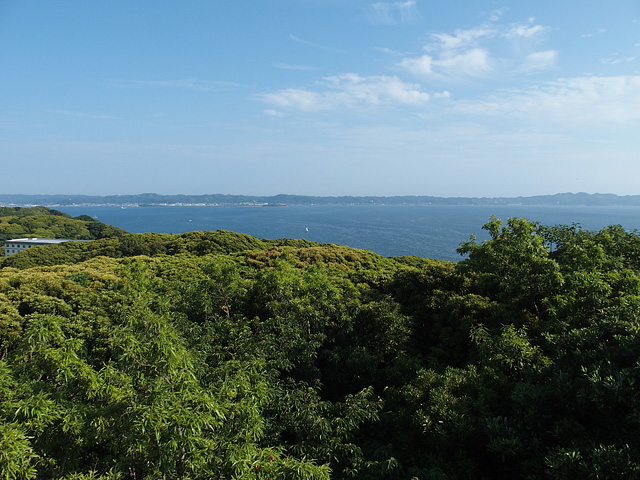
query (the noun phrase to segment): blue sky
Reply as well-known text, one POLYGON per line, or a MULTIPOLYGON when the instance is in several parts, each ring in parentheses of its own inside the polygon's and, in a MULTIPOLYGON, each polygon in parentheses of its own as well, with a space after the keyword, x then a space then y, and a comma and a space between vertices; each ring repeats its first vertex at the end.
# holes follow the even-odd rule
POLYGON ((342 0, 90 1, 0 1, 0 193, 127 194, 149 192, 168 194, 230 193, 235 194, 510 196, 572 192, 640 194, 640 4, 637 0, 472 1, 437 2, 424 0, 388 1, 342 0))

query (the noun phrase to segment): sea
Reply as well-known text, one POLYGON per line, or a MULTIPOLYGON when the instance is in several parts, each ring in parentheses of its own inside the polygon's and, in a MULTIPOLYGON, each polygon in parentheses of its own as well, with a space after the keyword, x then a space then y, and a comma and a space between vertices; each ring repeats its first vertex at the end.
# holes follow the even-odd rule
POLYGON ((462 258, 455 249, 474 233, 479 241, 489 238, 482 226, 493 215, 506 221, 509 217, 522 217, 547 225, 578 225, 587 230, 598 230, 610 225, 620 225, 627 230, 640 230, 640 207, 622 206, 592 206, 454 205, 291 205, 287 206, 61 206, 54 207, 73 216, 88 215, 132 233, 154 232, 179 234, 199 230, 228 230, 268 239, 291 238, 344 245, 355 248, 370 250, 383 256, 405 256, 410 255, 458 262, 462 258))

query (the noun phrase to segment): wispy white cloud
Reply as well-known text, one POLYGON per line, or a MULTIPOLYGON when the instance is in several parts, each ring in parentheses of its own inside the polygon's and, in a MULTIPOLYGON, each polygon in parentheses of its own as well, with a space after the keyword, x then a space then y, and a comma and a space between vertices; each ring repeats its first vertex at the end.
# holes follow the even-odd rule
POLYGON ((403 52, 384 47, 375 47, 375 49, 385 54, 397 57, 401 57, 407 55, 407 52, 403 52))
POLYGON ((288 70, 292 70, 307 71, 315 70, 318 68, 316 67, 305 65, 299 65, 283 63, 279 62, 281 63, 276 63, 274 66, 277 68, 288 70))
POLYGON ((371 23, 376 24, 389 25, 414 23, 420 21, 422 17, 417 7, 417 2, 413 0, 406 1, 386 2, 378 2, 371 4, 368 8, 366 16, 371 23))
MULTIPOLYGON (((503 25, 492 23, 485 23, 469 29, 458 29, 453 32, 433 33, 429 35, 430 42, 423 47, 427 54, 415 57, 406 56, 398 65, 416 75, 422 77, 456 80, 485 77, 496 74, 530 73, 540 71, 553 65, 557 57, 556 50, 532 51, 539 37, 550 28, 536 23, 534 18, 529 18, 526 22, 503 25), (514 52, 511 58, 494 57, 491 52, 500 40, 509 44, 516 42, 518 47, 506 50, 514 52)), ((492 18, 500 18, 497 14, 492 18)))
POLYGON ((298 43, 309 46, 317 47, 318 45, 309 41, 303 39, 295 35, 291 34, 289 34, 289 38, 295 42, 298 43))
POLYGON ((401 23, 411 23, 422 19, 421 15, 417 8, 417 1, 408 0, 401 2, 395 2, 394 6, 398 9, 401 23))
POLYGON ((275 117, 282 117, 284 116, 283 112, 277 110, 271 109, 267 109, 263 110, 263 112, 265 115, 275 117))
POLYGON ((397 65, 420 77, 427 78, 453 79, 467 77, 480 77, 485 76, 491 72, 491 63, 488 51, 478 46, 478 40, 483 38, 496 36, 497 31, 492 25, 483 25, 474 28, 463 30, 459 29, 452 33, 435 33, 430 35, 432 41, 423 48, 430 53, 417 57, 406 57, 397 65))
POLYGON ((477 45, 477 40, 488 37, 493 37, 497 35, 499 31, 492 25, 484 25, 473 28, 464 30, 458 28, 453 34, 445 33, 434 33, 429 36, 436 41, 436 43, 425 46, 425 50, 440 50, 447 51, 459 49, 467 47, 473 47, 477 45))
POLYGON ((493 22, 497 22, 504 14, 506 10, 506 8, 499 8, 489 13, 488 18, 489 20, 493 22))
POLYGON ((407 58, 402 60, 399 65, 415 75, 425 77, 437 77, 442 78, 449 77, 478 77, 488 75, 491 71, 491 66, 487 51, 480 48, 475 48, 463 53, 457 54, 445 54, 436 59, 429 55, 425 55, 415 58, 407 58))
POLYGON ((558 52, 554 50, 548 50, 546 51, 535 52, 527 55, 523 63, 519 66, 517 70, 524 73, 538 72, 552 67, 556 63, 558 56, 558 52))
POLYGON ((634 61, 637 57, 623 57, 616 53, 614 54, 613 54, 609 57, 603 58, 601 59, 601 63, 611 65, 628 62, 634 61))
POLYGON ((597 32, 591 33, 585 33, 580 36, 584 38, 592 37, 602 34, 606 32, 606 29, 601 28, 596 31, 597 32))
POLYGON ((433 94, 422 90, 418 85, 403 82, 398 77, 380 76, 373 76, 365 77, 351 73, 327 77, 322 81, 317 90, 301 89, 285 89, 261 95, 260 100, 277 108, 307 111, 315 111, 326 110, 340 107, 355 108, 396 105, 417 106, 423 105, 433 98, 449 97, 449 93, 445 91, 433 94))
POLYGON ((309 90, 293 88, 288 88, 258 96, 264 102, 275 106, 279 108, 300 110, 305 111, 313 111, 328 108, 328 104, 323 101, 323 95, 309 90))
POLYGON ((549 27, 534 23, 536 18, 531 17, 524 23, 513 23, 506 25, 498 25, 494 23, 487 23, 468 29, 457 29, 452 33, 434 33, 429 36, 435 41, 435 43, 426 45, 425 49, 430 50, 449 50, 466 48, 478 46, 479 42, 485 39, 500 37, 507 39, 531 39, 540 35, 549 30, 549 27))
POLYGON ((412 73, 417 76, 430 76, 435 75, 434 68, 434 58, 430 55, 424 55, 420 57, 410 58, 405 58, 398 64, 412 73))
POLYGON ((511 24, 503 33, 504 38, 531 38, 541 34, 549 30, 549 28, 538 24, 534 24, 535 19, 531 16, 526 23, 519 23, 511 24))
POLYGON ((571 124, 581 125, 585 123, 640 123, 640 76, 588 76, 555 80, 529 90, 503 90, 480 101, 459 102, 456 108, 459 113, 510 116, 554 122, 562 122, 565 126, 571 124))
POLYGON ((292 34, 289 34, 289 39, 295 42, 315 49, 329 51, 334 51, 335 49, 328 47, 324 45, 307 40, 292 34))

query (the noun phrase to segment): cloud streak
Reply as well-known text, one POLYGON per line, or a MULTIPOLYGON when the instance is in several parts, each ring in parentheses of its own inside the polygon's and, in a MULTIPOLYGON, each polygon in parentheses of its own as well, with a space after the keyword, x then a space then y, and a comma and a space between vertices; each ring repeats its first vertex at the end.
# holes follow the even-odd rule
POLYGON ((480 48, 475 48, 463 53, 455 54, 445 54, 436 59, 429 55, 425 55, 415 58, 407 58, 402 60, 399 65, 417 76, 426 77, 449 78, 454 77, 458 78, 463 77, 480 77, 488 75, 491 71, 491 67, 488 52, 480 48))
POLYGON ((527 90, 504 90, 479 101, 460 102, 456 107, 458 113, 489 115, 542 120, 546 122, 558 122, 579 125, 590 123, 601 125, 606 123, 619 124, 634 124, 640 122, 640 76, 586 76, 563 79, 545 83, 538 87, 527 90))
POLYGON ((506 31, 504 31, 502 35, 506 38, 532 38, 537 36, 549 30, 549 28, 538 24, 532 24, 536 20, 533 18, 529 18, 527 23, 514 24, 510 25, 506 31))
POLYGON ((415 23, 421 21, 422 17, 417 8, 417 2, 412 0, 405 1, 389 2, 377 2, 370 5, 367 11, 366 17, 373 25, 390 25, 415 23))
POLYGON ((310 66, 306 65, 298 65, 290 64, 279 62, 274 65, 275 67, 280 69, 289 70, 306 71, 317 70, 317 67, 310 66))
POLYGON ((335 49, 316 43, 304 39, 292 34, 289 34, 289 39, 295 42, 315 49, 329 51, 335 51, 335 49))
POLYGON ((603 58, 601 59, 601 63, 609 65, 613 65, 621 63, 631 62, 637 59, 635 58, 637 57, 623 57, 616 53, 617 54, 614 54, 609 57, 603 58))
POLYGON ((453 81, 474 78, 490 77, 496 74, 531 73, 542 71, 554 65, 557 57, 556 50, 535 51, 531 48, 549 28, 535 23, 535 18, 529 18, 526 22, 503 25, 487 23, 468 29, 457 29, 451 33, 433 33, 429 35, 430 42, 423 47, 426 53, 420 56, 407 56, 397 65, 419 77, 453 81), (500 41, 519 46, 506 50, 515 52, 511 58, 494 57, 490 51, 498 46, 500 41))
POLYGON ((317 90, 302 89, 294 88, 281 90, 261 95, 259 99, 265 103, 281 109, 304 111, 317 111, 328 110, 342 107, 347 108, 359 108, 400 105, 417 107, 425 104, 434 98, 445 98, 449 96, 449 92, 430 93, 423 91, 419 85, 403 82, 399 78, 390 76, 371 76, 365 77, 351 73, 325 77, 317 90))
POLYGON ((437 50, 447 52, 464 48, 476 46, 478 40, 489 37, 493 37, 498 34, 498 30, 493 25, 484 25, 473 28, 464 30, 458 28, 453 34, 447 33, 434 33, 429 36, 436 42, 425 46, 425 50, 437 50))
POLYGON ((545 51, 541 51, 532 53, 527 56, 522 64, 516 69, 520 72, 527 73, 537 72, 549 69, 555 65, 558 57, 558 52, 554 50, 549 50, 545 51))
POLYGON ((606 32, 606 29, 600 28, 594 33, 586 33, 581 35, 581 37, 585 38, 594 37, 594 36, 602 34, 606 32))

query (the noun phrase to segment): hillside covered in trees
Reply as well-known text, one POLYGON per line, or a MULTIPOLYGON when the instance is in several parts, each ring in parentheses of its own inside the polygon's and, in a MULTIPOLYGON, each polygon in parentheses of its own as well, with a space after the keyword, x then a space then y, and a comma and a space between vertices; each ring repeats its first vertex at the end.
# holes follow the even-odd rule
POLYGON ((90 240, 114 237, 120 237, 128 232, 101 222, 87 215, 83 215, 75 218, 63 212, 45 207, 24 208, 20 207, 0 207, 0 239, 2 249, 0 255, 4 256, 4 240, 27 237, 54 238, 62 238, 80 240, 90 240))
POLYGON ((640 478, 640 236, 615 225, 594 233, 575 227, 546 227, 516 217, 505 223, 492 217, 485 226, 491 239, 480 243, 473 238, 459 247, 465 258, 457 264, 414 257, 385 258, 364 250, 298 240, 263 240, 226 231, 186 233, 182 235, 138 234, 29 249, 0 262, 0 478, 136 479, 330 479, 640 478))

